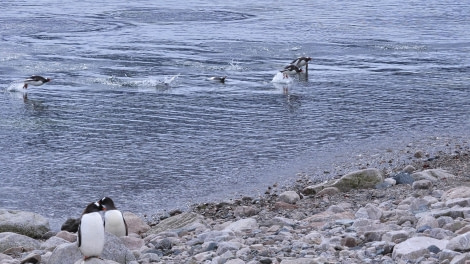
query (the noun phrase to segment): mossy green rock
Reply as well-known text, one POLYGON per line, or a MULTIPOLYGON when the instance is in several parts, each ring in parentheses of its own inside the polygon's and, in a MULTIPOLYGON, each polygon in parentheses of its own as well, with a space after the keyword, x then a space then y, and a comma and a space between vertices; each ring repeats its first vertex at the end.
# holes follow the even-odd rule
POLYGON ((339 188, 338 189, 343 192, 346 192, 352 189, 374 188, 376 184, 383 182, 383 178, 382 173, 377 169, 371 168, 367 169, 361 170, 347 174, 342 177, 333 184, 333 187, 339 188))
POLYGON ((0 209, 0 232, 12 232, 20 234, 34 238, 40 238, 46 233, 50 231, 49 220, 40 215, 32 212, 30 212, 15 210, 0 209))

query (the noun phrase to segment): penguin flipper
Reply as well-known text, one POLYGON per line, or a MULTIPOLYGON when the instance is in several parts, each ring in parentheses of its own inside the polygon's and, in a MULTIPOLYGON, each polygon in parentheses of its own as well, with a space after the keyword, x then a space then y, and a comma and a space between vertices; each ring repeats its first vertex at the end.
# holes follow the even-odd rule
POLYGON ((82 246, 81 245, 81 229, 79 224, 78 230, 77 234, 78 232, 78 247, 82 246))
POLYGON ((126 222, 124 217, 123 216, 123 220, 125 227, 125 235, 128 236, 128 226, 126 222))

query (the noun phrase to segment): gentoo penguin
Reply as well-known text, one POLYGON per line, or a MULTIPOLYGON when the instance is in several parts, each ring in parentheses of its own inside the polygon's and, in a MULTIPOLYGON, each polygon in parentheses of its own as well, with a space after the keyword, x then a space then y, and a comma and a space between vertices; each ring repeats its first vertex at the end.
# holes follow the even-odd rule
POLYGON ((119 237, 128 235, 128 228, 122 213, 116 208, 112 199, 108 197, 105 197, 99 201, 99 202, 105 212, 104 217, 104 221, 105 231, 106 231, 119 237))
POLYGON ((298 58, 292 61, 291 64, 296 66, 300 68, 309 64, 307 63, 313 58, 309 57, 298 57, 298 58))
POLYGON ((296 74, 302 72, 302 69, 301 69, 295 65, 291 64, 287 66, 282 70, 279 72, 283 73, 283 78, 288 78, 289 74, 290 75, 296 74))
POLYGON ((43 85, 43 84, 48 82, 52 80, 51 79, 40 76, 39 76, 34 75, 24 80, 24 84, 23 88, 26 89, 28 88, 28 85, 38 86, 43 85))
POLYGON ((220 83, 225 83, 225 80, 227 76, 222 76, 224 77, 211 77, 208 79, 215 81, 222 82, 220 83))
POLYGON ((95 257, 99 257, 103 250, 105 241, 105 237, 104 226, 102 218, 100 212, 102 208, 99 202, 94 202, 89 204, 83 212, 78 230, 78 246, 83 255, 85 260, 89 258, 95 257))

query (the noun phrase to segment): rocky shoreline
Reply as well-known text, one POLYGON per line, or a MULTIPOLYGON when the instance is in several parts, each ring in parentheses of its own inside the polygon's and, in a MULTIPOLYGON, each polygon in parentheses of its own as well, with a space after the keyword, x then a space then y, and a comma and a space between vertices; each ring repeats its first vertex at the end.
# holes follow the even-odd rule
MULTIPOLYGON (((107 233, 105 249, 100 259, 90 259, 85 263, 203 263, 256 264, 279 263, 283 264, 328 263, 463 263, 470 260, 470 146, 467 142, 451 147, 452 151, 432 155, 419 151, 407 153, 409 162, 387 169, 366 166, 322 183, 313 183, 308 175, 303 174, 290 186, 273 185, 260 197, 243 196, 238 199, 215 203, 196 204, 187 211, 174 210, 163 217, 142 218, 130 212, 125 213, 131 235, 119 238, 107 233)), ((7 263, 83 263, 81 254, 76 245, 76 234, 65 231, 51 232, 46 219, 36 214, 9 210, 0 210, 0 264, 7 263)))

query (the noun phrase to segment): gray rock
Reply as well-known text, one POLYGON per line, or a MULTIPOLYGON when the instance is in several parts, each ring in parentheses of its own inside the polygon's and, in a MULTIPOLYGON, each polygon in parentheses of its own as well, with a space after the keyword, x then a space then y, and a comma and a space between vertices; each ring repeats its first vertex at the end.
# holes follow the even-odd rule
POLYGON ((451 260, 450 264, 464 264, 468 263, 469 262, 466 262, 470 260, 470 253, 464 253, 466 254, 461 254, 456 256, 451 260))
POLYGON ((429 253, 428 247, 433 245, 437 247, 441 250, 445 249, 448 243, 448 240, 440 240, 432 238, 426 237, 412 237, 403 242, 400 243, 395 246, 392 254, 392 258, 396 261, 401 260, 408 260, 415 261, 421 257, 425 254, 429 253))
POLYGON ((449 261, 449 262, 456 256, 461 254, 459 253, 451 250, 445 249, 438 253, 438 257, 439 263, 444 263, 444 261, 449 261))
POLYGON ((135 237, 127 236, 122 236, 124 237, 120 237, 120 239, 127 248, 131 250, 138 250, 142 248, 145 244, 145 242, 143 239, 135 237))
POLYGON ((285 191, 279 195, 279 201, 291 204, 295 204, 296 202, 300 200, 300 196, 294 191, 285 191))
POLYGON ((235 216, 244 217, 250 217, 255 215, 258 213, 258 209, 256 207, 252 206, 239 206, 235 208, 234 213, 235 216))
POLYGON ((464 252, 470 250, 470 233, 466 233, 455 237, 450 240, 446 248, 450 250, 464 252))
POLYGON ((414 178, 412 177, 410 173, 406 172, 401 172, 391 177, 396 181, 396 184, 410 184, 410 185, 414 182, 414 178))
POLYGON ((443 228, 442 227, 447 224, 455 222, 454 221, 454 219, 452 217, 448 216, 441 216, 437 218, 438 223, 438 227, 439 227, 443 228))
POLYGON ((238 259, 233 259, 229 260, 226 262, 224 263, 227 264, 245 264, 245 261, 242 260, 237 258, 238 259))
POLYGON ((85 261, 81 259, 82 260, 78 260, 73 264, 118 264, 117 262, 110 260, 95 258, 90 258, 85 261))
POLYGON ((57 233, 56 236, 69 242, 73 242, 77 241, 77 235, 69 232, 67 231, 61 231, 57 233))
POLYGON ((326 262, 323 258, 285 258, 279 263, 282 264, 322 264, 326 262))
POLYGON ((416 180, 418 181, 414 181, 412 185, 412 188, 416 190, 417 189, 431 189, 433 185, 433 183, 429 180, 416 180))
POLYGON ((388 242, 392 242, 397 244, 402 242, 406 240, 410 237, 410 233, 408 231, 402 230, 398 230, 396 231, 391 231, 384 234, 383 233, 382 239, 383 241, 388 242))
POLYGON ((128 228, 128 232, 131 233, 141 234, 145 233, 150 230, 150 226, 138 216, 130 212, 123 212, 123 217, 125 218, 128 228))
POLYGON ((442 196, 442 199, 445 200, 453 199, 458 198, 466 198, 470 197, 470 187, 465 186, 461 186, 459 187, 453 188, 446 191, 444 193, 442 196))
POLYGON ((226 230, 232 231, 236 233, 239 232, 246 232, 251 231, 258 228, 258 224, 255 218, 247 218, 246 219, 242 219, 232 223, 228 225, 225 229, 226 230))
POLYGON ((242 245, 241 244, 237 242, 228 241, 226 242, 222 242, 218 244, 218 247, 216 253, 217 255, 221 255, 226 252, 229 251, 236 251, 240 249, 242 245))
POLYGON ((428 169, 430 170, 426 170, 419 172, 413 173, 411 176, 416 180, 430 180, 431 182, 435 182, 440 180, 447 179, 455 178, 455 176, 441 169, 428 169))
POLYGON ((416 168, 415 167, 411 165, 407 165, 403 170, 403 172, 409 173, 410 174, 414 172, 415 170, 416 172, 416 168))
POLYGON ((194 239, 188 242, 189 245, 193 245, 202 244, 205 242, 214 242, 218 243, 222 241, 228 241, 234 239, 235 235, 234 231, 228 230, 223 230, 221 231, 215 230, 213 231, 208 231, 200 234, 194 239))
POLYGON ((67 243, 71 243, 68 241, 63 239, 56 236, 52 237, 41 244, 40 248, 48 251, 52 251, 58 246, 67 243))
POLYGON ((364 207, 361 207, 355 214, 356 219, 360 218, 364 218, 374 220, 380 220, 383 214, 383 211, 379 208, 376 206, 372 204, 368 204, 364 207))
POLYGON ((416 214, 422 212, 428 211, 430 207, 430 203, 429 200, 422 198, 416 198, 411 200, 410 209, 413 214, 416 214))
POLYGON ((338 193, 341 191, 338 188, 334 187, 327 187, 317 193, 318 196, 330 196, 338 193))
POLYGON ((140 260, 146 260, 150 263, 158 262, 162 259, 161 258, 159 254, 151 253, 144 253, 140 258, 140 260))
POLYGON ((342 177, 333 184, 333 187, 336 187, 343 192, 346 192, 353 189, 373 188, 377 184, 383 182, 383 178, 382 174, 380 170, 370 168, 372 169, 367 169, 361 170, 347 174, 342 177))
POLYGON ((105 232, 105 243, 103 252, 101 256, 105 259, 112 260, 119 263, 124 264, 128 264, 132 261, 136 261, 135 257, 131 251, 127 248, 120 238, 119 238, 114 235, 105 232))
POLYGON ((454 207, 452 208, 447 208, 435 210, 429 211, 431 212, 426 212, 423 214, 417 214, 417 217, 421 217, 425 214, 429 214, 436 218, 443 217, 441 216, 446 216, 450 217, 454 219, 459 218, 467 218, 467 216, 470 216, 470 207, 454 207))
POLYGON ((26 249, 28 251, 35 249, 39 249, 40 247, 40 242, 30 237, 23 235, 15 233, 9 232, 3 232, 5 233, 0 233, 0 252, 3 252, 8 249, 18 247, 26 249))
POLYGON ((63 223, 61 227, 61 231, 65 231, 73 233, 75 233, 79 230, 78 229, 80 222, 80 218, 69 218, 63 223))
POLYGON ((25 263, 32 264, 36 264, 41 262, 41 255, 40 255, 37 253, 33 252, 22 258, 21 263, 22 264, 27 264, 25 263))
POLYGON ((27 212, 23 211, 13 210, 0 209, 0 232, 12 232, 20 234, 34 238, 41 238, 45 234, 50 231, 49 220, 40 215, 32 212, 27 212))
POLYGON ((187 231, 197 229, 195 228, 203 223, 203 217, 197 214, 193 213, 181 213, 183 214, 176 215, 165 219, 155 226, 150 229, 150 230, 146 232, 146 236, 153 234, 157 234, 166 231, 170 231, 181 230, 183 229, 187 231))
POLYGON ((83 256, 78 247, 76 243, 65 243, 67 244, 63 244, 56 247, 49 258, 48 264, 67 264, 74 263, 79 260, 83 260, 83 256))
POLYGON ((437 219, 430 215, 426 215, 424 216, 418 220, 418 224, 417 222, 416 227, 418 229, 423 226, 428 226, 431 228, 438 228, 439 226, 437 219))
POLYGON ((450 199, 445 202, 445 206, 448 207, 460 206, 461 207, 466 207, 470 206, 470 198, 466 197, 467 198, 460 198, 450 199))
POLYGON ((296 221, 288 218, 277 216, 267 221, 267 225, 268 224, 272 226, 274 225, 278 225, 282 227, 285 226, 294 226, 298 223, 296 221))
POLYGON ((12 260, 14 259, 10 256, 2 253, 0 253, 0 263, 1 263, 12 260))

